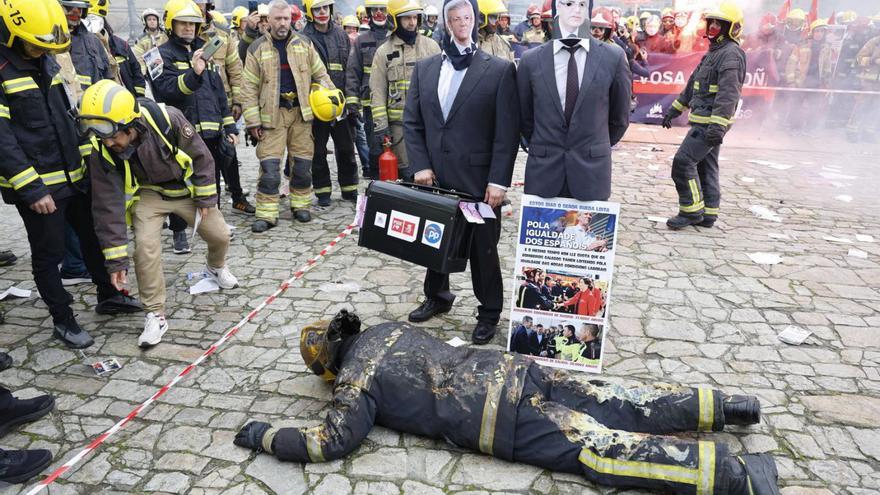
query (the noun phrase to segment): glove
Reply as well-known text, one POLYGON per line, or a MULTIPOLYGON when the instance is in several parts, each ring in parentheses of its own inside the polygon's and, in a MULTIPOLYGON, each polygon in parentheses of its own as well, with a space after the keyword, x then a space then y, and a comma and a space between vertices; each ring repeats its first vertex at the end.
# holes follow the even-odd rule
POLYGON ((347 104, 346 104, 345 108, 347 116, 358 115, 359 115, 360 111, 358 105, 351 103, 347 104))
POLYGON ((704 134, 704 139, 706 143, 712 146, 718 146, 722 144, 726 129, 722 126, 718 124, 710 124, 707 128, 704 134))
POLYGON ((380 130, 374 131, 373 135, 375 143, 376 149, 383 149, 383 144, 387 135, 390 140, 391 136, 390 132, 387 128, 380 130))
POLYGON ((662 123, 662 127, 669 130, 672 126, 672 121, 676 118, 681 115, 681 112, 671 107, 666 111, 662 123))
POLYGON ((236 435, 233 443, 238 446, 248 448, 259 452, 263 451, 262 441, 265 434, 271 426, 269 423, 261 422, 250 422, 243 427, 236 435))

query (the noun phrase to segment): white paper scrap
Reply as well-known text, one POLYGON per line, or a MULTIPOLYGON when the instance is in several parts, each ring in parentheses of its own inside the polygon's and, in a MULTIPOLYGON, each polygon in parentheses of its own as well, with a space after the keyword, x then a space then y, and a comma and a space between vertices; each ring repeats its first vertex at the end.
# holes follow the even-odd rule
POLYGON ((857 241, 864 242, 872 243, 875 241, 874 240, 873 236, 869 235, 860 234, 856 234, 855 236, 857 241))
POLYGON ((853 200, 852 196, 848 195, 839 195, 834 198, 836 199, 843 202, 850 202, 853 200))
POLYGON ((639 159, 650 160, 652 160, 656 158, 652 155, 642 154, 636 154, 635 157, 639 159))
POLYGON ((788 240, 791 238, 787 235, 785 234, 773 233, 768 233, 768 237, 775 239, 788 240))
POLYGON ((785 343, 793 345, 800 345, 811 335, 811 331, 803 329, 790 325, 777 335, 779 340, 785 343))
POLYGON ((497 218, 492 208, 487 204, 483 202, 477 203, 477 208, 479 213, 484 219, 489 218, 493 219, 497 218))
POLYGON ((848 256, 858 258, 867 259, 868 255, 868 253, 864 251, 858 249, 852 248, 850 248, 848 252, 848 256))
POLYGON ((847 244, 852 244, 852 240, 851 240, 847 238, 840 238, 832 236, 824 236, 823 239, 830 242, 835 242, 847 244))
POLYGON ((218 284, 214 278, 203 278, 189 289, 189 293, 192 295, 196 295, 209 292, 218 291, 220 288, 218 284))
POLYGON ((465 345, 467 342, 456 336, 456 337, 453 338, 445 342, 447 344, 453 347, 459 347, 465 345))
POLYGON ((742 182, 753 183, 755 182, 755 179, 751 177, 743 176, 739 178, 742 182))
POLYGON ((665 223, 667 220, 667 218, 655 216, 647 216, 646 218, 651 221, 654 222, 661 223, 665 223))
POLYGON ((778 170, 785 170, 789 169, 793 167, 792 165, 780 164, 774 163, 769 165, 769 167, 778 170))
POLYGON ((749 210, 754 214, 760 218, 776 222, 781 222, 784 220, 778 214, 767 208, 763 206, 759 205, 752 205, 749 210))
POLYGON ((653 165, 648 165, 647 169, 655 171, 658 170, 659 170, 660 167, 657 165, 655 165, 651 164, 653 165))
POLYGON ((779 263, 782 261, 782 257, 779 254, 773 253, 757 252, 759 253, 749 253, 748 256, 755 264, 774 265, 779 263))
POLYGON ((30 298, 32 291, 25 289, 21 289, 13 286, 0 293, 0 300, 4 300, 9 297, 22 298, 30 298))

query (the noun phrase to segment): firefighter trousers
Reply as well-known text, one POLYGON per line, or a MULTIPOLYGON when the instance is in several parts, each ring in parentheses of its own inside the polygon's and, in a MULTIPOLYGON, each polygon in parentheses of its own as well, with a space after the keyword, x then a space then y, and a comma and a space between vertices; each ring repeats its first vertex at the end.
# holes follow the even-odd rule
POLYGON ((364 170, 364 176, 373 179, 378 179, 378 172, 379 168, 378 161, 379 157, 383 151, 382 147, 376 141, 374 135, 374 123, 373 121, 371 107, 363 107, 364 126, 367 142, 369 149, 369 164, 367 170, 364 170))
POLYGON ((348 118, 341 121, 329 122, 314 120, 312 130, 315 141, 315 150, 312 162, 312 181, 315 193, 318 197, 329 196, 332 192, 330 171, 327 156, 327 148, 328 140, 332 137, 334 145, 334 155, 337 168, 337 179, 342 193, 346 195, 356 194, 358 182, 357 162, 355 157, 354 138, 352 127, 348 118))
POLYGON ((263 138, 257 145, 256 152, 260 165, 256 198, 256 218, 276 224, 279 214, 279 189, 281 178, 281 164, 286 151, 292 158, 293 165, 290 181, 290 209, 295 210, 306 210, 310 207, 312 157, 314 146, 311 123, 304 121, 299 106, 290 109, 280 108, 278 125, 273 129, 263 129, 263 138))
POLYGON ((672 169, 672 176, 679 198, 679 213, 684 216, 696 217, 700 216, 716 218, 719 212, 721 193, 720 189, 719 160, 720 146, 713 146, 706 143, 705 138, 706 126, 695 124, 690 129, 679 148, 673 160, 672 169))
POLYGON ((393 122, 389 125, 392 142, 392 150, 398 159, 398 177, 404 180, 410 180, 410 176, 408 166, 408 157, 404 140, 404 128, 402 122, 393 122))
POLYGON ((707 388, 685 388, 661 384, 630 388, 594 380, 575 379, 565 371, 532 367, 527 377, 517 414, 513 461, 580 475, 595 483, 609 486, 646 488, 684 494, 727 495, 731 466, 727 448, 724 444, 659 435, 689 431, 720 431, 724 425, 722 405, 723 393, 707 388))

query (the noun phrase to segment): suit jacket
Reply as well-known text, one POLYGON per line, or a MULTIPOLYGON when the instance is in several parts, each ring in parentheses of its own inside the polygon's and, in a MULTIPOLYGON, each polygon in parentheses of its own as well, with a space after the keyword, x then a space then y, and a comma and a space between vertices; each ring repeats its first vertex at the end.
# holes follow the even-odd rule
POLYGON ((520 103, 522 133, 530 145, 525 174, 525 193, 546 197, 558 197, 566 180, 572 196, 579 200, 606 200, 610 195, 612 161, 610 148, 622 138, 629 124, 632 78, 625 54, 619 46, 598 42, 590 37, 590 48, 586 60, 583 77, 570 124, 566 125, 555 79, 553 41, 526 52, 522 57, 518 70, 517 81, 520 103))
POLYGON ((530 338, 529 333, 523 325, 520 325, 514 333, 510 347, 512 351, 521 354, 529 355, 531 351, 530 338))
POLYGON ((440 186, 468 193, 483 199, 488 182, 509 187, 519 140, 519 114, 514 63, 488 55, 478 48, 459 88, 448 116, 444 121, 438 94, 438 86, 442 58, 439 54, 417 62, 412 74, 404 112, 404 136, 412 174, 432 168, 440 186))

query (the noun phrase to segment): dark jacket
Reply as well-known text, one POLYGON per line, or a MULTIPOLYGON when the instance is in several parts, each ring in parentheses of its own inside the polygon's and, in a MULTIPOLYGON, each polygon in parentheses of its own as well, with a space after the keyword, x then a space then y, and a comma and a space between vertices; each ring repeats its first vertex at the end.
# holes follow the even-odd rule
POLYGON ((371 26, 370 30, 359 34, 351 48, 350 60, 346 68, 346 78, 345 89, 346 103, 356 105, 360 107, 369 107, 371 103, 371 95, 369 82, 373 58, 377 48, 386 38, 389 32, 384 26, 381 30, 371 26))
POLYGON ((522 133, 530 145, 525 172, 525 193, 548 198, 558 197, 566 181, 573 198, 584 201, 609 199, 611 186, 611 147, 622 138, 629 125, 632 80, 625 54, 617 45, 599 42, 590 37, 583 77, 570 124, 566 124, 556 84, 554 65, 554 41, 523 53, 517 73, 522 133))
POLYGON ((4 157, 0 162, 0 190, 5 203, 31 205, 49 193, 56 200, 68 197, 87 187, 87 181, 82 180, 85 172, 80 153, 78 137, 73 120, 68 113, 71 105, 59 74, 59 66, 52 56, 43 56, 37 61, 24 59, 13 49, 0 45, 0 153, 4 157))
POLYGON ((386 323, 372 327, 353 337, 343 357, 334 386, 332 407, 322 424, 308 428, 281 428, 274 437, 273 452, 280 460, 300 462, 321 462, 342 458, 358 447, 375 424, 412 434, 448 441, 463 448, 471 449, 512 461, 517 411, 526 374, 533 365, 527 358, 491 350, 446 346, 420 329, 404 323, 386 323))
POLYGON ((140 64, 128 43, 113 33, 109 38, 109 44, 110 50, 118 65, 120 76, 123 84, 129 91, 138 96, 145 96, 145 89, 146 85, 144 76, 141 70, 140 64))
POLYGON ((531 352, 531 336, 535 332, 530 332, 521 324, 514 333, 511 339, 509 351, 510 350, 520 354, 529 355, 531 352))
MULTIPOLYGON (((174 35, 158 49, 163 61, 163 71, 153 82, 156 101, 163 102, 180 109, 204 139, 215 138, 223 134, 237 134, 237 128, 231 114, 222 80, 214 63, 209 61, 206 68, 201 75, 197 75, 191 65, 192 56, 190 50, 174 35)), ((193 52, 205 45, 203 40, 196 38, 192 43, 191 48, 193 52)))
POLYGON ((314 26, 314 22, 308 22, 300 34, 309 38, 324 64, 335 87, 341 89, 346 87, 346 69, 351 45, 348 36, 340 26, 331 22, 327 33, 321 33, 314 26))
POLYGON ((85 89, 102 79, 113 79, 113 73, 103 45, 97 35, 89 32, 81 22, 71 33, 70 55, 77 74, 77 78, 82 88, 85 89))
POLYGON ((445 123, 438 95, 438 85, 443 55, 435 55, 417 62, 413 71, 404 111, 404 135, 411 173, 432 169, 441 187, 465 192, 480 198, 484 196, 488 183, 509 187, 519 140, 519 120, 514 63, 488 55, 478 48, 460 86, 445 123))
POLYGON ((516 307, 527 309, 533 309, 550 310, 553 305, 553 300, 544 296, 544 295, 538 287, 530 282, 520 286, 517 294, 516 307))

